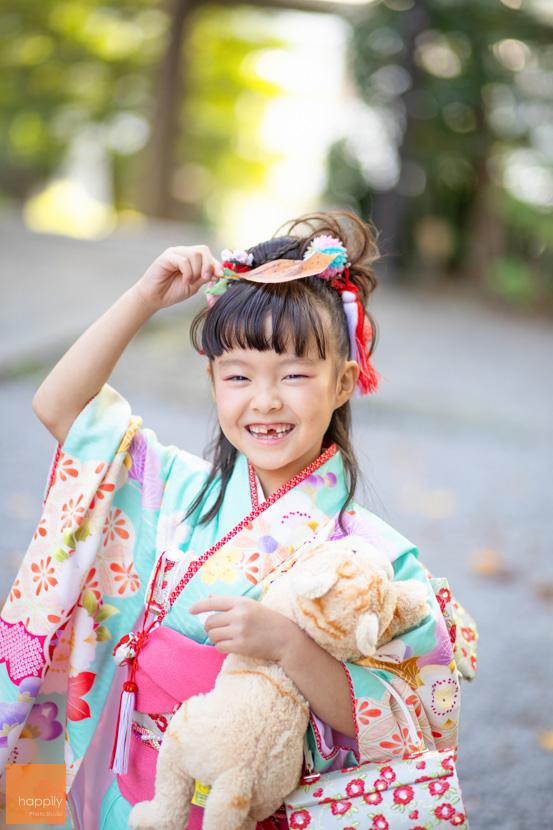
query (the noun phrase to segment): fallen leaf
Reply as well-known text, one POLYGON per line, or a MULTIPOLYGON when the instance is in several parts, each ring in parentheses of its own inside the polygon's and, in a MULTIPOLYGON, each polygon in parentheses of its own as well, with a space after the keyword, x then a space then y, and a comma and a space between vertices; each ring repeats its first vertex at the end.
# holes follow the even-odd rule
POLYGON ((545 581, 534 585, 534 594, 537 598, 541 600, 549 603, 553 603, 553 581, 545 581))
POLYGON ((553 754, 553 730, 542 730, 538 736, 538 744, 546 751, 553 754))
POLYGON ((479 548, 472 553, 470 561, 470 570, 474 573, 480 576, 491 577, 510 577, 512 573, 505 558, 501 552, 493 548, 479 548))

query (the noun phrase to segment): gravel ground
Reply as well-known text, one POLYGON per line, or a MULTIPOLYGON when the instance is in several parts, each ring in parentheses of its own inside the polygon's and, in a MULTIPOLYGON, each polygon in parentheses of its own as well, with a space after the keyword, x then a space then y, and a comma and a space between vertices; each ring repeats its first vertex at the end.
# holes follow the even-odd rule
MULTIPOLYGON (((355 402, 355 437, 367 481, 364 503, 419 545, 422 560, 435 575, 446 575, 455 594, 476 618, 480 633, 479 669, 475 682, 464 686, 458 769, 472 830, 544 830, 552 827, 553 734, 551 649, 553 634, 553 584, 551 483, 553 394, 549 367, 553 351, 553 330, 548 322, 484 307, 459 294, 427 294, 382 285, 373 307, 382 332, 374 362, 386 379, 377 398, 355 402)), ((39 515, 41 497, 55 443, 32 414, 31 399, 40 379, 73 338, 138 276, 158 252, 172 242, 207 241, 198 231, 157 224, 139 235, 123 233, 97 244, 29 234, 15 219, 0 225, 3 302, 0 317, 4 336, 0 345, 0 516, 2 521, 0 595, 6 596, 39 515)), ((215 423, 204 366, 187 344, 187 333, 191 309, 170 310, 148 325, 130 346, 111 380, 163 441, 199 453, 215 423)))

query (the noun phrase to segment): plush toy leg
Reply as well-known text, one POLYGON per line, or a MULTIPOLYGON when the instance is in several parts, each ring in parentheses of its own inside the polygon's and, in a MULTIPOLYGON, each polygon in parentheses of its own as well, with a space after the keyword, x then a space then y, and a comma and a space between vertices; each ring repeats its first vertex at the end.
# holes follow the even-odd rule
POLYGON ((227 771, 218 777, 212 786, 206 804, 203 821, 203 830, 254 830, 257 822, 247 818, 250 809, 252 790, 252 780, 251 771, 235 768, 227 771))
POLYGON ((182 830, 186 825, 189 817, 191 802, 195 787, 195 780, 181 767, 182 749, 179 742, 165 739, 159 754, 156 771, 155 796, 153 800, 141 802, 134 806, 129 816, 129 827, 133 830, 182 830))

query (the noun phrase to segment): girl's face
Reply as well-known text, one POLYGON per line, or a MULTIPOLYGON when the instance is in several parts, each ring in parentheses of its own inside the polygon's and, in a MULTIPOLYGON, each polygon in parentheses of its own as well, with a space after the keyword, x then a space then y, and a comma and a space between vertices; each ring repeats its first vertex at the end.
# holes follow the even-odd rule
POLYGON ((265 496, 268 497, 321 455, 323 438, 329 425, 333 412, 351 397, 360 371, 356 362, 348 361, 337 367, 335 361, 330 358, 323 360, 314 349, 303 357, 298 357, 292 352, 278 353, 272 350, 264 351, 236 348, 213 359, 211 369, 213 395, 218 409, 219 423, 227 439, 250 460, 260 480, 265 496))

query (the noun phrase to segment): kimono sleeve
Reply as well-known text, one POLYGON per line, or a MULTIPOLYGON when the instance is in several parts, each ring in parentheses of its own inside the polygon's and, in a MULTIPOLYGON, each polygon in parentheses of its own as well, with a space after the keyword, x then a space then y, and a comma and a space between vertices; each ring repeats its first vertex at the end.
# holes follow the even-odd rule
MULTIPOLYGON (((146 586, 156 558, 175 539, 169 538, 171 522, 178 524, 183 520, 187 507, 204 484, 210 467, 206 462, 173 446, 161 444, 152 430, 143 427, 141 419, 133 415, 128 402, 107 384, 78 416, 67 437, 57 467, 57 474, 63 474, 64 467, 74 463, 81 479, 95 478, 88 496, 90 529, 102 522, 102 550, 116 547, 126 560, 119 563, 121 569, 112 578, 107 572, 111 569, 104 564, 105 586, 110 594, 118 594, 114 580, 119 574, 121 584, 132 554, 133 569, 141 585, 146 586), (169 505, 173 504, 176 491, 181 510, 171 512, 169 505)), ((118 595, 128 595, 126 590, 118 595)))
POLYGON ((369 761, 380 763, 395 758, 401 758, 421 749, 421 741, 430 749, 456 746, 460 699, 459 680, 447 626, 424 567, 418 562, 416 548, 401 553, 393 563, 395 580, 416 579, 426 586, 430 612, 420 625, 381 647, 374 656, 357 662, 343 664, 349 680, 356 733, 355 741, 338 734, 312 716, 308 736, 309 747, 313 753, 316 770, 342 768, 369 761))
POLYGON ((7 716, 10 727, 10 741, 0 746, 0 770, 12 751, 20 751, 18 739, 32 705, 34 717, 44 711, 57 713, 55 728, 49 729, 49 739, 33 742, 34 760, 48 762, 65 757, 68 769, 68 788, 84 756, 99 719, 116 670, 112 657, 114 645, 134 627, 143 607, 145 589, 156 556, 162 504, 169 481, 179 483, 178 491, 188 498, 207 477, 205 465, 172 447, 163 447, 152 432, 141 427, 141 420, 133 416, 128 403, 108 385, 78 415, 62 447, 58 448, 50 475, 41 519, 0 616, 0 727, 7 716))

